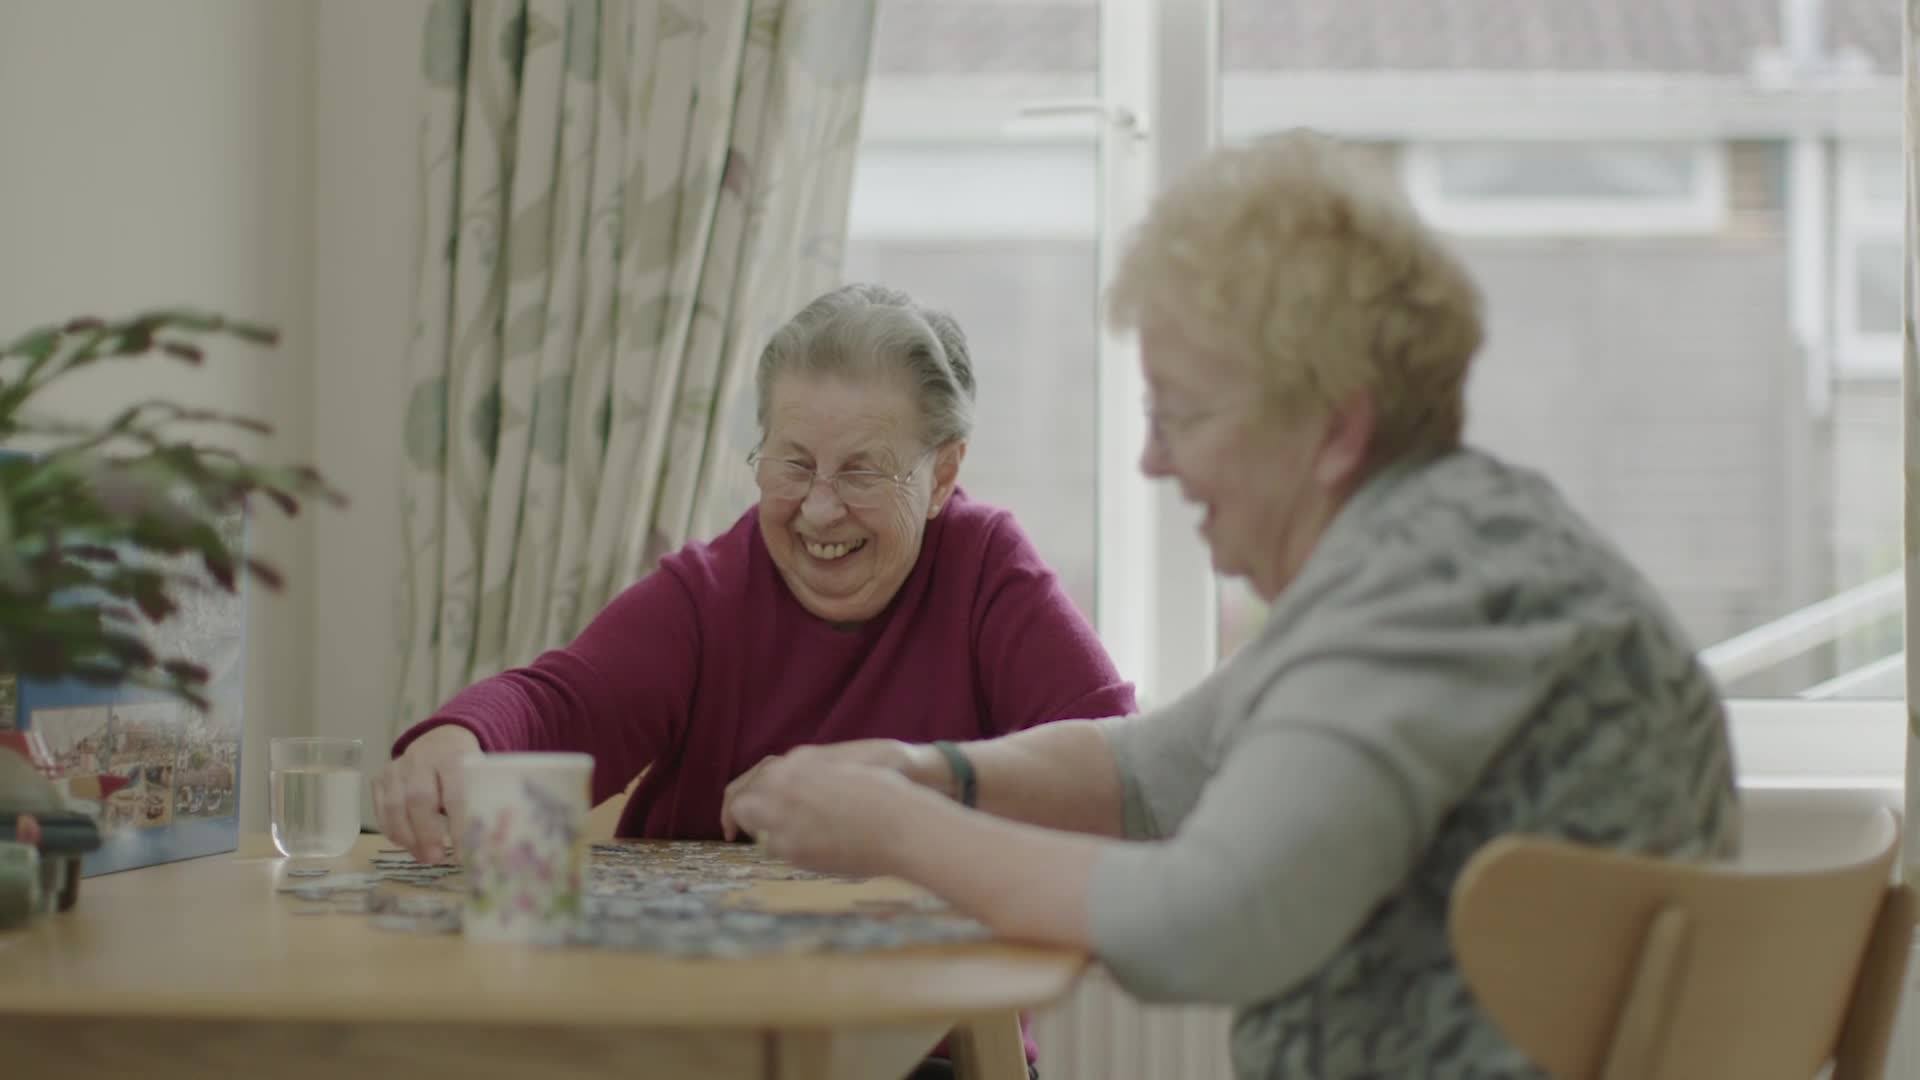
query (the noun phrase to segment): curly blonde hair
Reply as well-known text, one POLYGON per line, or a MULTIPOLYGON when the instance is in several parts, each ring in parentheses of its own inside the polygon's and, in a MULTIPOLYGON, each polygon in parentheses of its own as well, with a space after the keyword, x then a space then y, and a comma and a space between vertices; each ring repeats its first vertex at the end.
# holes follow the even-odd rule
POLYGON ((1321 133, 1298 129, 1217 151, 1157 198, 1121 260, 1109 296, 1109 322, 1122 331, 1150 323, 1165 327, 1196 348, 1253 360, 1273 405, 1293 415, 1327 410, 1359 390, 1370 393, 1377 413, 1370 462, 1430 456, 1457 447, 1462 436, 1466 373, 1483 340, 1482 297, 1463 264, 1415 214, 1393 177, 1364 155, 1321 133))

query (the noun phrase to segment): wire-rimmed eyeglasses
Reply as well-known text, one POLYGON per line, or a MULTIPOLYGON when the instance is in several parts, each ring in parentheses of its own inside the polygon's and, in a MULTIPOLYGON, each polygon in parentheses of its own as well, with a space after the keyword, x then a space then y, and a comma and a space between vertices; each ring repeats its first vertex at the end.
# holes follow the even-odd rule
POLYGON ((814 467, 794 459, 767 456, 756 450, 748 456, 748 464, 754 471, 756 483, 763 495, 780 500, 803 500, 809 495, 816 480, 823 479, 841 502, 850 508, 873 509, 883 505, 910 481, 913 476, 935 451, 930 449, 918 457, 910 467, 897 474, 868 469, 843 470, 823 478, 814 467))

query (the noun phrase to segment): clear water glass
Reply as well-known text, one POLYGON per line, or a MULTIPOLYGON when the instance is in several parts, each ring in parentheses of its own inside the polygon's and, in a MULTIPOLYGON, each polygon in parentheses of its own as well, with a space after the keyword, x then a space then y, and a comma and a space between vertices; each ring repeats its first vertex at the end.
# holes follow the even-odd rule
POLYGON ((360 829, 363 741, 356 739, 316 737, 276 738, 271 741, 271 835, 278 850, 289 858, 330 858, 346 854, 353 847, 360 829))

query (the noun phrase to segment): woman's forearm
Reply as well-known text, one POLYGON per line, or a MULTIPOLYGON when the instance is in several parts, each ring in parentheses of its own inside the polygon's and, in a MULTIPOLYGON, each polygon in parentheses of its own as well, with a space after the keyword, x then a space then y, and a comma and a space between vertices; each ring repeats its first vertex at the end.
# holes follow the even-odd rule
POLYGON ((891 873, 946 899, 954 908, 979 920, 1001 938, 1088 950, 1092 948, 1088 889, 1100 851, 1112 841, 1034 827, 964 810, 947 801, 919 800, 901 810, 904 828, 897 831, 898 848, 890 854, 891 873))
MULTIPOLYGON (((1123 837, 1123 788, 1115 758, 1105 735, 1093 721, 1053 722, 991 740, 967 743, 962 748, 975 770, 979 808, 992 815, 1045 828, 1110 837, 1123 837)), ((909 776, 922 784, 956 797, 958 788, 948 760, 933 746, 915 746, 909 776)))

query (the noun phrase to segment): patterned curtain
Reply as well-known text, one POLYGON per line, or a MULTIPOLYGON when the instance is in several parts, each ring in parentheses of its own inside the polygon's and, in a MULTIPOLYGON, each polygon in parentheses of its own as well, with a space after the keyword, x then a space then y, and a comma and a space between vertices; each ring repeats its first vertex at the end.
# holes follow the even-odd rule
POLYGON ((753 500, 744 459, 754 434, 749 379, 758 348, 784 317, 837 280, 873 26, 875 0, 434 0, 422 52, 426 102, 418 133, 420 187, 403 486, 402 660, 394 723, 416 722, 462 686, 568 640, 618 591, 687 539, 716 532, 753 500))

